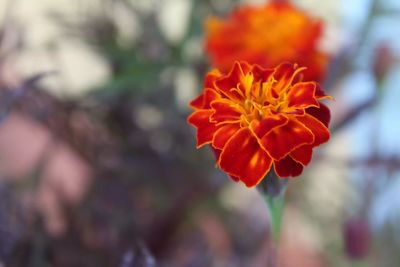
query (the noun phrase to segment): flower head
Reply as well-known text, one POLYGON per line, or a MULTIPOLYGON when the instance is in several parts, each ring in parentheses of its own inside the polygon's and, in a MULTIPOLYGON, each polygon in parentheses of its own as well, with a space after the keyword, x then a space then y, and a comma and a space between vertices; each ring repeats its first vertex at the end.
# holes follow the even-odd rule
POLYGON ((206 22, 206 35, 205 48, 209 55, 213 66, 223 71, 229 71, 232 65, 236 61, 244 61, 266 67, 273 67, 285 61, 296 62, 300 65, 308 68, 304 73, 306 79, 321 81, 324 75, 328 58, 325 54, 319 51, 317 47, 321 36, 323 26, 321 21, 314 19, 295 7, 289 3, 281 2, 273 2, 260 7, 252 6, 243 6, 237 9, 225 19, 221 19, 213 17, 206 22))
POLYGON ((188 122, 197 128, 197 148, 207 144, 211 145, 217 157, 217 165, 235 180, 244 182, 248 187, 256 186, 273 166, 277 175, 281 177, 297 176, 301 174, 304 168, 311 160, 313 148, 327 141, 330 135, 328 128, 330 117, 329 109, 319 101, 327 97, 316 82, 301 82, 302 73, 305 69, 289 63, 284 63, 273 69, 264 69, 257 65, 236 62, 229 74, 223 74, 216 70, 210 72, 206 75, 203 93, 189 104, 196 110, 188 118, 188 122))

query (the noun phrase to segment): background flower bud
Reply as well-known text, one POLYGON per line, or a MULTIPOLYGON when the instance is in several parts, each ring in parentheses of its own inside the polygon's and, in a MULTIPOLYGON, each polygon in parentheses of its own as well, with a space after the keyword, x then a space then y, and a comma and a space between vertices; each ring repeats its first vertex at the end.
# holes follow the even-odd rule
POLYGON ((391 48, 387 43, 381 43, 376 47, 374 56, 373 67, 373 71, 374 75, 378 82, 382 81, 395 63, 395 59, 391 48))
POLYGON ((370 231, 368 223, 365 218, 352 218, 347 221, 344 226, 344 233, 345 251, 349 258, 354 259, 362 259, 366 257, 368 253, 370 246, 370 231))

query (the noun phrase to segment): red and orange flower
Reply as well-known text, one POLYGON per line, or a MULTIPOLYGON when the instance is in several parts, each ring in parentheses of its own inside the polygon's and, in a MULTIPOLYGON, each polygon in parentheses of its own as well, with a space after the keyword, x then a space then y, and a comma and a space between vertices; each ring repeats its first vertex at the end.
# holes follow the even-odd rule
POLYGON ((236 181, 242 181, 249 187, 257 185, 270 170, 273 164, 276 174, 280 177, 298 176, 302 173, 303 169, 311 160, 313 148, 327 141, 330 135, 328 128, 330 117, 329 109, 319 101, 325 98, 329 98, 315 82, 303 82, 301 73, 306 69, 290 63, 284 63, 273 69, 265 69, 257 65, 236 62, 229 74, 224 74, 216 70, 209 72, 206 77, 203 93, 189 104, 196 110, 188 118, 188 122, 197 128, 197 148, 207 144, 211 145, 217 157, 217 165, 236 181))
POLYGON ((222 19, 213 17, 206 22, 206 35, 205 48, 210 57, 213 66, 225 72, 229 71, 235 61, 245 61, 251 64, 257 64, 263 67, 273 67, 285 61, 296 62, 300 65, 307 67, 303 74, 308 80, 321 81, 326 71, 326 67, 328 62, 328 57, 318 49, 318 44, 320 40, 323 28, 321 21, 313 18, 289 3, 283 2, 273 2, 262 6, 244 6, 240 7, 231 13, 226 19, 222 19))

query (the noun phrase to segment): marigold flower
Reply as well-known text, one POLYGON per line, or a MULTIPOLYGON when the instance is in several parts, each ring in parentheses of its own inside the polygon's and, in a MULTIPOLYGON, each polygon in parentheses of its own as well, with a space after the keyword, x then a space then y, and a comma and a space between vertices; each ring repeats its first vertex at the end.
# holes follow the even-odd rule
POLYGON ((282 63, 274 69, 265 69, 257 65, 236 62, 230 72, 226 75, 216 70, 209 72, 205 79, 204 92, 189 104, 196 110, 188 117, 188 122, 197 128, 197 148, 207 144, 211 145, 216 155, 219 168, 226 172, 236 181, 242 181, 249 187, 257 185, 269 171, 273 164, 276 174, 280 177, 299 176, 302 172, 304 167, 311 161, 313 148, 327 141, 330 135, 328 128, 330 118, 330 110, 319 101, 327 97, 316 82, 301 82, 302 73, 306 68, 299 68, 296 64, 282 63))
POLYGON ((325 73, 328 60, 328 56, 318 50, 318 45, 322 32, 323 26, 322 22, 309 16, 289 3, 283 2, 273 2, 262 6, 244 6, 240 7, 234 11, 225 19, 211 17, 206 22, 206 35, 205 48, 210 57, 213 66, 225 72, 229 71, 232 65, 236 61, 245 61, 251 64, 257 64, 264 67, 273 67, 285 61, 292 62, 296 62, 300 65, 308 68, 303 73, 308 80, 321 81, 325 73))

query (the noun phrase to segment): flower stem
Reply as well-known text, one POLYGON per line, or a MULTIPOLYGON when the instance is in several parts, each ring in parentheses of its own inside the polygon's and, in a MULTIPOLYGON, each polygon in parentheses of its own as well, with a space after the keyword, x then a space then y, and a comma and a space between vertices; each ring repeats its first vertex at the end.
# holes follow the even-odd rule
POLYGON ((270 240, 268 248, 268 267, 274 267, 278 266, 277 262, 278 256, 278 248, 281 230, 283 210, 284 206, 285 198, 285 193, 287 185, 287 180, 280 179, 272 170, 265 179, 265 182, 258 187, 259 191, 268 207, 269 216, 270 220, 270 240))
POLYGON ((279 242, 280 237, 282 220, 283 210, 285 200, 284 196, 284 192, 280 195, 275 197, 271 197, 264 194, 264 198, 268 206, 269 211, 270 221, 271 235, 274 242, 279 242))

